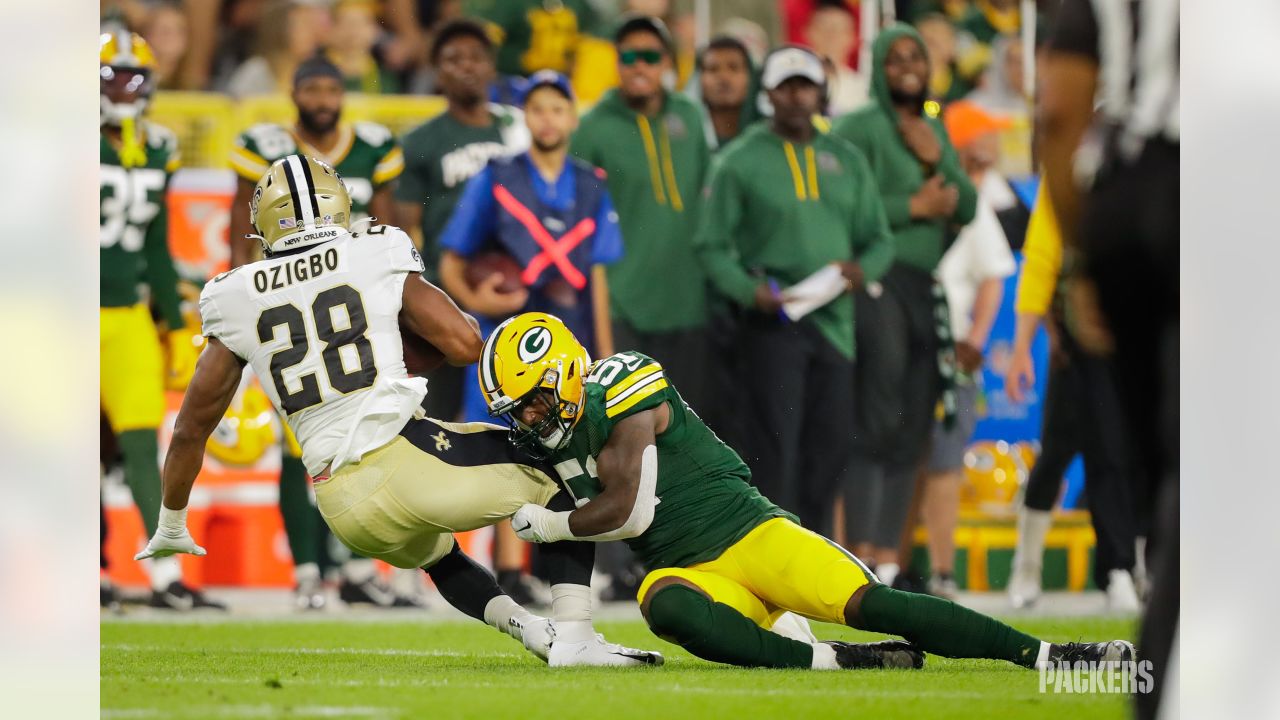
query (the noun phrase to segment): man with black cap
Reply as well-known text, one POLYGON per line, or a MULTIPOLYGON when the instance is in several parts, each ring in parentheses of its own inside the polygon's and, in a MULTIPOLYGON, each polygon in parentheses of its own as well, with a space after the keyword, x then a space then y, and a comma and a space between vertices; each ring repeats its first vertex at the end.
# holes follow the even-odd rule
POLYGON ((620 85, 606 94, 582 120, 572 142, 571 153, 607 172, 607 187, 616 205, 627 254, 608 269, 616 345, 642 351, 660 361, 696 407, 706 391, 706 279, 693 251, 693 240, 709 153, 701 112, 695 101, 666 89, 662 82, 672 63, 672 41, 665 25, 656 17, 632 16, 624 20, 615 34, 620 85))
MULTIPOLYGON (((392 188, 405 166, 400 146, 389 129, 373 122, 340 123, 345 90, 342 74, 334 64, 320 55, 301 63, 294 76, 292 98, 297 110, 297 122, 291 127, 270 123, 254 125, 237 137, 229 161, 237 176, 237 192, 231 215, 231 268, 239 267, 258 258, 260 242, 247 236, 253 232, 248 207, 256 184, 276 160, 294 154, 305 154, 333 166, 342 177, 352 200, 352 220, 374 215, 383 224, 397 224, 392 188)), ((319 572, 327 533, 311 500, 300 448, 286 425, 280 476, 280 508, 295 568, 297 603, 303 609, 319 609, 326 604, 319 572)), ((344 601, 388 606, 413 604, 408 598, 399 598, 377 581, 372 560, 356 559, 345 564, 339 594, 344 601)))
POLYGON ((806 49, 790 46, 773 51, 765 61, 761 81, 775 110, 771 121, 749 128, 716 158, 695 246, 714 287, 744 310, 738 356, 743 364, 739 387, 750 395, 745 442, 741 448, 761 492, 800 517, 802 525, 820 532, 830 528, 830 507, 837 480, 848 464, 847 430, 853 406, 854 302, 852 292, 880 278, 893 260, 892 239, 871 171, 862 153, 842 139, 817 132, 812 120, 822 107, 826 81, 822 60, 806 49), (816 283, 826 286, 822 292, 809 291, 816 283), (807 314, 797 307, 798 302, 810 305, 807 314))

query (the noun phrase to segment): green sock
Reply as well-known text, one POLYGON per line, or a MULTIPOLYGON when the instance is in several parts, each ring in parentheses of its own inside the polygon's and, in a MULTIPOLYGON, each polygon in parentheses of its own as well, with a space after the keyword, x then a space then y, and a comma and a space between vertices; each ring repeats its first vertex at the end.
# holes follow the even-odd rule
POLYGON ((157 429, 140 429, 118 433, 117 438, 124 460, 124 479, 140 512, 148 538, 154 535, 157 527, 162 494, 157 429))
POLYGON ((288 542, 295 566, 318 562, 317 533, 318 510, 312 505, 309 494, 305 467, 300 459, 285 453, 281 464, 279 505, 288 542))
POLYGON ((678 644, 696 656, 711 661, 747 667, 796 668, 811 668, 813 651, 810 645, 765 630, 730 606, 712 601, 696 591, 680 585, 670 585, 658 591, 650 600, 648 612, 649 625, 655 634, 678 644))
POLYGON ((1006 660, 1026 667, 1033 667, 1042 642, 994 619, 947 600, 927 595, 899 591, 884 585, 875 585, 866 592, 860 607, 861 629, 902 636, 926 652, 953 658, 982 658, 1006 660))

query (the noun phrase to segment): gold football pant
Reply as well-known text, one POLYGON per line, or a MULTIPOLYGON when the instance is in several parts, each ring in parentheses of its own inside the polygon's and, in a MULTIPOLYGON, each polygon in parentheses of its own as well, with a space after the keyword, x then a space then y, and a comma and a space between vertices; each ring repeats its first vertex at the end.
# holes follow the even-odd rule
POLYGON ((648 574, 639 589, 638 598, 642 601, 654 583, 665 577, 678 577, 698 587, 714 601, 730 606, 763 628, 769 629, 781 614, 790 611, 816 621, 845 624, 844 608, 856 589, 876 580, 874 575, 855 557, 833 542, 785 518, 774 518, 762 523, 712 561, 681 568, 661 568, 648 574))
POLYGON ((164 361, 159 337, 146 304, 138 304, 133 306, 100 308, 100 403, 114 432, 121 433, 133 430, 159 428, 164 416, 164 361))
POLYGON ((526 503, 545 505, 559 489, 549 473, 532 465, 507 440, 507 429, 484 423, 449 423, 427 419, 410 421, 398 437, 354 463, 343 466, 328 479, 314 483, 319 510, 335 535, 352 550, 402 568, 428 567, 453 549, 453 533, 478 529, 509 516, 526 503))

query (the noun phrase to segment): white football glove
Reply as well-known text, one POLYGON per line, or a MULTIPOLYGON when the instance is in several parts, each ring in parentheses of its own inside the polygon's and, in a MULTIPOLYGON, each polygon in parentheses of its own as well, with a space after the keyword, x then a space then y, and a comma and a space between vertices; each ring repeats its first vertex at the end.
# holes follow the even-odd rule
POLYGON ((187 509, 173 510, 162 506, 157 530, 144 549, 135 555, 135 561, 150 558, 161 558, 181 553, 203 556, 207 554, 206 550, 195 543, 186 526, 187 509))
POLYGON ((512 526, 519 538, 527 542, 546 543, 570 539, 574 537, 569 527, 569 511, 555 512, 537 504, 525 504, 511 516, 512 526))

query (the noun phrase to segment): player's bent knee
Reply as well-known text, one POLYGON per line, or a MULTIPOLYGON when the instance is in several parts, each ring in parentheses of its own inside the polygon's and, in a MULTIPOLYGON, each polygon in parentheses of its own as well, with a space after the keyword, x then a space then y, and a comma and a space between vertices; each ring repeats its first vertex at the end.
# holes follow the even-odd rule
POLYGON ((663 589, 673 586, 682 586, 705 597, 709 597, 704 590, 686 578, 676 575, 664 575, 650 582, 643 583, 638 599, 641 612, 647 622, 649 618, 649 609, 653 598, 663 589))
POLYGON ((689 583, 678 578, 672 578, 675 582, 667 583, 646 595, 647 609, 645 616, 651 630, 659 637, 680 645, 685 645, 697 639, 706 626, 705 619, 711 600, 689 583))

